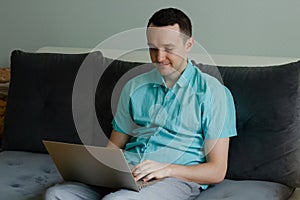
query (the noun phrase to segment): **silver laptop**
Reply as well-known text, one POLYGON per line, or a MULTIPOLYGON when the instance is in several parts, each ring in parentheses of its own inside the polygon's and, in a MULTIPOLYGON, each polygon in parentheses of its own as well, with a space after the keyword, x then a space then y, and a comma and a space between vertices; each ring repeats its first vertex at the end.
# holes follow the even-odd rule
POLYGON ((131 170, 127 162, 121 149, 117 149, 84 145, 73 144, 43 140, 43 142, 46 148, 54 162, 58 170, 65 181, 76 181, 91 185, 113 188, 125 188, 137 191, 149 184, 154 182, 153 181, 147 182, 140 181, 136 182, 131 172, 131 170))

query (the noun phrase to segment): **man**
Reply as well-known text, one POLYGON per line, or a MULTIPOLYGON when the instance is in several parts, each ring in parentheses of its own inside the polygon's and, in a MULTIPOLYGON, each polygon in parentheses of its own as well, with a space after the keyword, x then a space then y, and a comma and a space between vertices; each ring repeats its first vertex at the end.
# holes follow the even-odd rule
MULTIPOLYGON (((155 67, 154 70, 136 77, 129 81, 122 91, 113 123, 113 129, 108 147, 124 149, 124 153, 128 162, 134 166, 132 172, 136 180, 147 182, 154 179, 160 180, 146 187, 139 192, 123 189, 118 190, 105 196, 103 199, 193 199, 199 195, 201 190, 206 190, 209 184, 218 183, 224 179, 227 168, 229 137, 236 135, 235 120, 235 112, 233 100, 229 90, 213 77, 203 73, 187 59, 187 55, 194 43, 192 36, 192 28, 190 20, 182 11, 172 8, 167 8, 156 12, 150 19, 147 26, 147 37, 151 59, 155 67)), ((46 195, 46 199, 100 199, 104 197, 86 185, 66 183, 49 189, 46 195)))

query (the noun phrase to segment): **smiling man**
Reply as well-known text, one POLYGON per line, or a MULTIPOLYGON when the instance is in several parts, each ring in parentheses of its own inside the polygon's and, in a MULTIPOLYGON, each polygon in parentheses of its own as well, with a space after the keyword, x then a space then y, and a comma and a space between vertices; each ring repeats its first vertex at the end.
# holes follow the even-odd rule
POLYGON ((124 149, 124 153, 127 160, 133 167, 132 172, 136 180, 147 182, 154 180, 158 180, 137 192, 125 189, 121 189, 109 194, 104 197, 88 186, 68 183, 56 186, 48 190, 46 195, 47 199, 162 199, 182 200, 195 198, 211 184, 218 183, 224 179, 227 168, 229 138, 236 135, 235 112, 234 104, 230 91, 216 79, 202 72, 188 59, 188 55, 194 43, 192 36, 192 28, 190 20, 182 11, 174 8, 168 8, 157 11, 150 19, 147 26, 147 40, 151 59, 155 67, 152 71, 138 76, 132 79, 127 83, 122 91, 113 123, 113 129, 108 147, 124 149))

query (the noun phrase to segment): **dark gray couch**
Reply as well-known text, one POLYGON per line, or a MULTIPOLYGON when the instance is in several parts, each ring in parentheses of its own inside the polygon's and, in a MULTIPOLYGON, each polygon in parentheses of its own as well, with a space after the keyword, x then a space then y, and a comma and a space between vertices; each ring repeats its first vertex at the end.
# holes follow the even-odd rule
MULTIPOLYGON (((75 143, 82 143, 96 145, 104 145, 111 130, 112 111, 111 106, 111 97, 115 86, 124 74, 133 68, 142 67, 138 73, 147 68, 146 64, 113 60, 103 57, 100 52, 84 54, 27 53, 19 51, 13 51, 11 58, 11 79, 5 123, 5 129, 0 156, 0 200, 12 200, 43 199, 43 193, 46 188, 62 180, 42 143, 43 139, 75 143), (89 68, 84 77, 89 77, 78 83, 78 71, 89 68), (95 128, 95 124, 101 125, 95 128)), ((279 66, 257 67, 235 67, 198 65, 201 70, 214 76, 224 83, 232 92, 237 110, 237 122, 238 136, 232 139, 230 144, 229 165, 225 181, 217 185, 213 185, 206 191, 201 194, 198 199, 254 200, 277 199, 288 199, 295 187, 300 187, 300 61, 279 66)), ((127 82, 123 77, 122 81, 127 82)))

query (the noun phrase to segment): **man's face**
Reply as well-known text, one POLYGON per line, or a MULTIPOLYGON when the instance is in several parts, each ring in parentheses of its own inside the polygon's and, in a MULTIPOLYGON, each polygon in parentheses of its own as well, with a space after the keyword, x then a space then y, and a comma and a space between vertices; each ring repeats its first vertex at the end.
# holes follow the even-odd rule
POLYGON ((181 33, 180 34, 179 24, 167 26, 162 27, 158 27, 151 25, 147 28, 147 37, 150 55, 152 61, 155 65, 163 77, 177 76, 182 73, 185 68, 187 64, 187 54, 190 50, 193 44, 193 39, 181 33))

